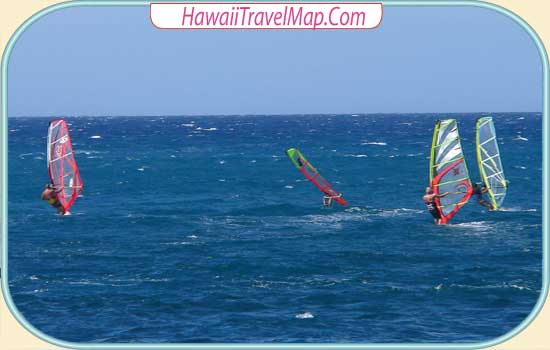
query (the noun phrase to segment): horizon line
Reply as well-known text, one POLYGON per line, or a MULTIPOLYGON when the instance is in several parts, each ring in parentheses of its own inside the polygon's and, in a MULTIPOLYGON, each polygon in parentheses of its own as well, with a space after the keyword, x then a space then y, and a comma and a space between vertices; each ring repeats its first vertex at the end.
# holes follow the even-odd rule
POLYGON ((413 114, 422 115, 445 114, 449 115, 466 114, 486 115, 495 114, 514 114, 518 113, 535 114, 542 114, 542 111, 511 111, 505 112, 501 111, 491 112, 485 111, 481 112, 477 111, 478 112, 379 112, 333 113, 277 113, 273 114, 261 113, 222 114, 166 114, 168 115, 156 114, 130 115, 128 114, 106 115, 70 115, 66 114, 46 115, 14 115, 6 117, 9 118, 58 118, 62 117, 75 118, 113 117, 115 118, 124 117, 134 117, 138 118, 157 117, 165 117, 169 118, 180 117, 218 117, 241 116, 250 116, 248 117, 265 116, 279 117, 288 116, 357 116, 380 115, 408 115, 413 114))

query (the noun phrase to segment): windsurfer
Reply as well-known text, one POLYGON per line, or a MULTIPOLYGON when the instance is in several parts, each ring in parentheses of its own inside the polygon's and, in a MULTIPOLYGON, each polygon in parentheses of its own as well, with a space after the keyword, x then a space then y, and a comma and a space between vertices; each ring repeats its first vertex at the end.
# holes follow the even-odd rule
POLYGON ((61 191, 59 190, 56 191, 54 187, 50 184, 46 184, 44 191, 42 192, 41 199, 44 200, 49 201, 47 202, 55 208, 56 208, 58 214, 62 215, 66 214, 63 206, 59 201, 57 197, 57 193, 61 191))
POLYGON ((285 152, 290 159, 295 167, 313 184, 324 194, 323 201, 323 205, 327 207, 331 206, 333 201, 343 206, 347 206, 348 204, 344 198, 343 195, 336 191, 327 180, 322 177, 319 173, 296 148, 290 148, 285 152))
POLYGON ((494 210, 493 205, 486 201, 483 197, 483 193, 489 192, 486 186, 484 185, 480 187, 475 181, 472 185, 472 193, 475 201, 489 210, 494 210))
POLYGON ((333 196, 329 196, 327 195, 323 196, 323 205, 326 207, 331 207, 333 199, 337 198, 341 198, 342 196, 342 194, 340 193, 337 195, 333 196))
POLYGON ((450 192, 446 192, 441 194, 435 194, 432 188, 430 187, 426 187, 425 193, 423 197, 422 198, 426 205, 430 213, 434 218, 434 223, 438 225, 441 224, 441 215, 439 211, 435 202, 436 197, 437 198, 441 198, 446 196, 451 193, 450 192))

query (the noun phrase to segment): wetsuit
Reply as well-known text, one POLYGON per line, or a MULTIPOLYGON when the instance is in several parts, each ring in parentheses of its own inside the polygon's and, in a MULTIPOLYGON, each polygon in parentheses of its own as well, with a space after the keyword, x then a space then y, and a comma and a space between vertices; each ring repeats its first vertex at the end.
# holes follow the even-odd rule
POLYGON ((47 202, 55 208, 59 210, 63 210, 64 213, 65 211, 60 201, 58 199, 56 194, 54 197, 47 199, 47 202))
POLYGON ((427 203, 425 203, 431 215, 436 219, 441 219, 441 216, 439 211, 435 202, 435 196, 433 200, 427 203))
POLYGON ((482 189, 479 187, 477 187, 477 188, 473 190, 472 195, 475 201, 478 202, 482 201, 483 200, 482 189))

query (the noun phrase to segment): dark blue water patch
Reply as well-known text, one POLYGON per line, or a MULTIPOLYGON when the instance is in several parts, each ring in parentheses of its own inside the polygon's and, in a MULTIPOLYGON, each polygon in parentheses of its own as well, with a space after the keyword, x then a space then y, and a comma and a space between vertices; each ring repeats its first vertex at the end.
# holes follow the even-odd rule
POLYGON ((52 337, 75 342, 392 342, 478 342, 500 336, 517 326, 532 311, 541 290, 542 192, 542 120, 540 114, 493 114, 506 175, 510 186, 502 212, 486 212, 474 202, 466 204, 447 227, 435 227, 420 198, 428 181, 428 161, 433 125, 437 119, 457 117, 466 159, 473 180, 479 180, 474 144, 475 118, 470 115, 333 115, 186 117, 67 117, 77 161, 85 184, 84 192, 72 208, 72 216, 60 217, 39 197, 47 178, 45 149, 47 118, 13 118, 8 121, 8 182, 9 284, 14 303, 29 322, 52 337), (349 207, 322 208, 321 193, 296 170, 283 152, 290 147, 297 147, 348 200, 349 207))

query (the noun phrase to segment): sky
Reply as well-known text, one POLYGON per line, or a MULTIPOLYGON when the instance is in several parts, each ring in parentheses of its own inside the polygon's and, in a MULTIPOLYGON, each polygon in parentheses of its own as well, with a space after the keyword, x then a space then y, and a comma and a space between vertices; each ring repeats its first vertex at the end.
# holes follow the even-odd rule
POLYGON ((36 21, 18 38, 8 62, 8 116, 98 116, 273 114, 392 113, 511 112, 540 112, 542 108, 542 63, 535 44, 522 27, 511 19, 495 11, 473 7, 385 7, 382 23, 377 29, 360 31, 190 31, 156 29, 149 20, 149 6, 139 7, 78 7, 59 10, 36 21))

